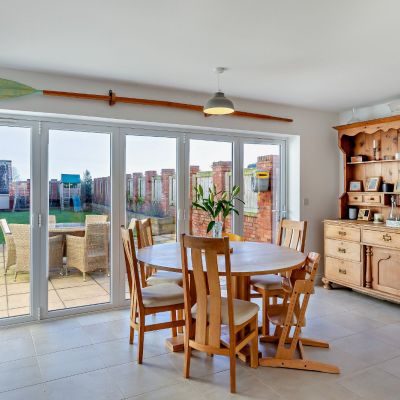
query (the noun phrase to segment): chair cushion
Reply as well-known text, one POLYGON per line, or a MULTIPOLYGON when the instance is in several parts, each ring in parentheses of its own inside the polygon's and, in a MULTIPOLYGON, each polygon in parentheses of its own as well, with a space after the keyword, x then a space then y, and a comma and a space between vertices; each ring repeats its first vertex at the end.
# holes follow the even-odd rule
POLYGON ((142 293, 143 305, 146 307, 156 307, 172 305, 184 303, 184 294, 183 289, 179 286, 175 284, 167 283, 152 286, 148 286, 142 289, 142 293))
POLYGON ((165 271, 158 270, 155 274, 151 275, 146 281, 147 285, 150 286, 167 283, 176 283, 174 284, 182 285, 182 274, 173 272, 165 271))
MULTIPOLYGON (((234 321, 235 325, 241 325, 253 317, 257 314, 259 310, 259 306, 254 303, 237 299, 233 299, 234 321)), ((228 310, 228 305, 227 298, 223 297, 221 299, 221 324, 225 325, 229 325, 228 310)), ((197 303, 192 308, 192 317, 196 319, 197 307, 197 303)), ((208 308, 209 311, 209 305, 208 308)))
POLYGON ((266 290, 278 290, 282 288, 282 277, 278 275, 274 275, 268 274, 270 275, 266 275, 254 276, 251 280, 251 285, 258 288, 266 290))

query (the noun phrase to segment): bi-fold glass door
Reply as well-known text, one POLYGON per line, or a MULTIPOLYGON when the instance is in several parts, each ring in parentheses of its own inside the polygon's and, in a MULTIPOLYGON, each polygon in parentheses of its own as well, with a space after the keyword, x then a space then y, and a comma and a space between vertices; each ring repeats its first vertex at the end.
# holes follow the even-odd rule
POLYGON ((38 236, 39 222, 38 218, 40 207, 39 201, 40 185, 40 164, 38 160, 40 156, 38 124, 26 121, 19 121, 0 119, 0 325, 7 323, 13 319, 26 320, 37 316, 40 256, 38 236))
POLYGON ((241 139, 240 144, 240 150, 242 162, 240 178, 242 183, 244 201, 241 233, 245 240, 271 243, 275 241, 275 237, 280 219, 286 217, 286 185, 285 180, 286 151, 285 142, 281 141, 263 140, 249 140, 241 139))
POLYGON ((42 198, 42 223, 41 240, 44 244, 42 251, 45 266, 42 270, 41 279, 41 301, 43 316, 61 315, 110 306, 112 302, 113 257, 118 258, 118 247, 113 247, 116 228, 114 220, 114 199, 113 192, 117 192, 113 178, 117 172, 118 166, 112 169, 114 140, 113 129, 102 126, 47 123, 42 128, 42 150, 44 155, 41 168, 43 185, 42 198))
POLYGON ((206 197, 210 189, 215 185, 217 192, 224 191, 231 191, 233 185, 238 185, 240 189, 239 197, 244 203, 237 202, 236 206, 239 211, 239 215, 234 214, 229 216, 224 220, 223 230, 227 233, 231 232, 241 235, 246 241, 274 242, 277 226, 281 218, 285 218, 286 192, 286 145, 285 141, 259 138, 244 138, 239 136, 215 135, 193 135, 188 134, 184 153, 186 161, 185 166, 185 193, 187 221, 185 227, 190 234, 201 235, 206 234, 207 226, 210 219, 206 212, 192 206, 192 202, 195 195, 194 186, 201 185, 206 197))
POLYGON ((284 216, 286 200, 285 160, 286 148, 283 141, 224 134, 219 135, 144 129, 110 127, 99 125, 64 123, 43 123, 39 131, 39 123, 0 119, 0 325, 16 315, 22 318, 43 318, 122 305, 129 296, 126 285, 125 268, 119 241, 119 228, 121 224, 129 225, 132 219, 151 218, 155 243, 175 242, 182 231, 201 236, 205 234, 207 219, 203 212, 192 208, 194 185, 201 184, 206 192, 214 184, 218 190, 229 190, 235 185, 241 186, 241 197, 246 204, 237 204, 240 215, 229 216, 225 221, 224 231, 243 235, 246 240, 272 242, 279 219, 284 216))
MULTIPOLYGON (((178 195, 181 189, 180 172, 178 160, 178 155, 181 151, 181 140, 175 135, 160 131, 132 130, 124 130, 125 146, 125 161, 124 165, 125 187, 125 225, 134 228, 134 221, 150 218, 151 222, 154 244, 162 243, 175 242, 180 231, 180 215, 179 208, 181 202, 178 195)), ((125 298, 129 299, 129 291, 126 278, 125 281, 125 298)))

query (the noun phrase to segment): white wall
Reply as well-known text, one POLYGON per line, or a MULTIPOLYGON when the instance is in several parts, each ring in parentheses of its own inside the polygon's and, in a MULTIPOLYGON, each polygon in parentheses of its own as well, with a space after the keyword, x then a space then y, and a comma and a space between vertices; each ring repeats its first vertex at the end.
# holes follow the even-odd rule
MULTIPOLYGON (((306 219, 309 223, 307 239, 307 250, 323 251, 323 238, 322 219, 337 217, 337 202, 339 182, 339 154, 335 132, 331 127, 338 123, 338 117, 336 113, 323 112, 276 104, 265 103, 242 99, 233 99, 237 109, 294 118, 294 123, 287 123, 231 117, 205 118, 202 114, 189 111, 141 106, 118 104, 111 107, 107 103, 32 95, 19 98, 0 101, 1 109, 109 118, 206 127, 233 129, 271 133, 282 135, 293 135, 289 142, 289 151, 290 217, 306 219), (303 204, 304 199, 308 199, 308 205, 303 204), (300 159, 298 152, 300 146, 300 159)), ((43 89, 105 94, 111 89, 121 96, 140 97, 154 99, 178 101, 195 104, 203 104, 210 94, 187 92, 164 88, 148 87, 117 82, 110 82, 21 71, 0 69, 0 77, 15 80, 39 89, 43 89)))

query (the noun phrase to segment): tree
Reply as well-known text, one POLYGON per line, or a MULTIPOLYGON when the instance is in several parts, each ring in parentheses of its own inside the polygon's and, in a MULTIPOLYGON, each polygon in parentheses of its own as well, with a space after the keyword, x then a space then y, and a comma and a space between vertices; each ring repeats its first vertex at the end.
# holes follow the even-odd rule
POLYGON ((81 183, 81 198, 82 204, 91 204, 92 202, 92 184, 93 180, 91 175, 89 171, 86 169, 83 173, 81 183))

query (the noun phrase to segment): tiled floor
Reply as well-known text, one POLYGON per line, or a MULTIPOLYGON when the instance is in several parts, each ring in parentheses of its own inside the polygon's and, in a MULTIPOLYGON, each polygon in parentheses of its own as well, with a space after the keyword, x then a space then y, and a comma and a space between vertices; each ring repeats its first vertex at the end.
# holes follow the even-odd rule
MULTIPOLYGON (((169 330, 145 335, 145 358, 142 366, 135 362, 137 347, 128 345, 128 310, 113 311, 86 315, 22 326, 0 329, 0 400, 11 399, 80 399, 113 400, 130 398, 143 399, 205 399, 252 398, 265 399, 316 400, 320 399, 337 400, 373 399, 386 400, 400 398, 400 306, 372 299, 344 289, 328 291, 318 287, 311 301, 305 333, 309 336, 330 340, 331 349, 306 348, 306 354, 311 358, 337 364, 342 370, 341 375, 336 375, 261 367, 252 369, 238 361, 237 366, 238 395, 229 395, 229 366, 227 358, 219 357, 208 358, 195 352, 192 362, 191 379, 182 379, 183 354, 170 354, 164 345, 164 339, 170 334, 169 330)), ((167 316, 158 316, 160 321, 167 316)))

